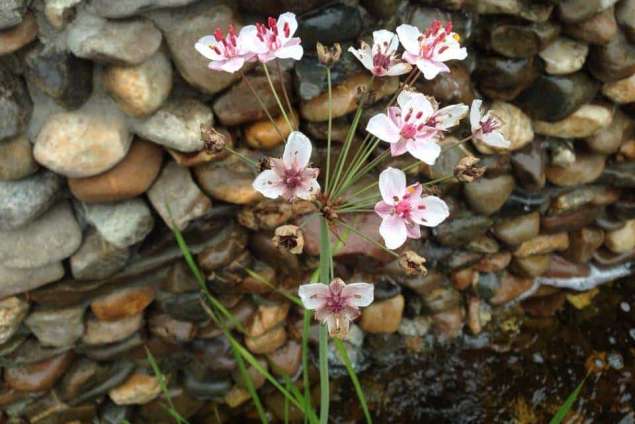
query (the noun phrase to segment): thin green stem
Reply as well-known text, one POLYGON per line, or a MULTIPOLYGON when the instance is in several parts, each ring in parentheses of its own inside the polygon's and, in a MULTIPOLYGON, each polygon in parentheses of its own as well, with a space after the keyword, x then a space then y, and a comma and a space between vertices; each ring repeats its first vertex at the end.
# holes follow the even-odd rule
POLYGON ((344 344, 340 339, 335 339, 335 345, 336 349, 345 366, 350 377, 356 392, 357 396, 362 408, 367 423, 370 424, 372 423, 372 419, 369 411, 364 393, 356 373, 353 367, 349 357, 348 352, 344 344))
MULTIPOLYGON (((289 128, 289 131, 291 132, 295 131, 293 127, 278 95, 271 77, 267 66, 264 62, 262 65, 264 70, 272 92, 280 110, 289 128)), ((279 82, 284 85, 284 80, 279 82)))
MULTIPOLYGON (((303 384, 304 390, 305 406, 306 410, 312 410, 310 387, 309 370, 308 351, 309 353, 308 339, 310 328, 311 313, 305 308, 303 318, 302 349, 303 384)), ((305 423, 309 416, 305 414, 305 423)))
POLYGON ((287 91, 283 72, 282 71, 279 60, 275 61, 279 78, 282 87, 283 95, 290 113, 292 113, 293 108, 287 91))
POLYGON ((259 164, 255 161, 249 158, 243 154, 239 152, 228 146, 223 147, 231 153, 237 156, 242 160, 251 166, 257 169, 259 168, 259 164))
POLYGON ((329 192, 331 174, 330 170, 331 154, 332 130, 332 87, 331 72, 330 67, 326 67, 327 76, 328 92, 328 121, 327 144, 326 173, 325 182, 325 192, 329 192))
POLYGON ((242 76, 247 86, 256 99, 260 107, 264 112, 269 120, 272 124, 274 129, 280 138, 284 140, 284 136, 283 135, 262 99, 254 88, 250 80, 243 71, 242 76))
MULTIPOLYGON (((321 396, 320 403, 320 424, 327 424, 329 415, 330 389, 328 363, 328 334, 326 325, 322 324, 320 327, 319 340, 319 361, 320 383, 320 392, 321 396)), ((327 222, 324 217, 320 217, 320 252, 319 281, 324 284, 328 284, 332 277, 331 272, 332 254, 327 222)))
POLYGON ((393 256, 397 258, 399 258, 399 254, 396 253, 388 249, 383 245, 375 240, 372 239, 367 236, 360 231, 355 228, 347 223, 341 220, 338 222, 345 227, 365 240, 375 245, 393 256))

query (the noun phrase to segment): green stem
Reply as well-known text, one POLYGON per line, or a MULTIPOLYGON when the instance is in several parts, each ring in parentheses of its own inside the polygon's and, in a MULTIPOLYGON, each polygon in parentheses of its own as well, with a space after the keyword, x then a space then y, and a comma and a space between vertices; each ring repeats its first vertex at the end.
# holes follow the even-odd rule
POLYGON ((331 150, 332 134, 332 87, 331 72, 330 67, 326 67, 327 76, 328 92, 328 110, 329 116, 328 121, 327 144, 326 172, 325 183, 325 192, 328 193, 329 192, 330 174, 331 150))
POLYGON ((372 421, 363 390, 350 360, 348 353, 344 344, 341 340, 335 340, 335 346, 339 355, 343 362, 351 379, 357 395, 359 401, 368 424, 372 424, 372 421))
MULTIPOLYGON (((330 388, 329 380, 328 351, 328 331, 325 324, 320 325, 319 342, 319 361, 320 383, 320 392, 321 396, 320 403, 320 424, 327 424, 329 416, 330 388)), ((327 222, 325 218, 321 216, 320 221, 320 254, 319 281, 328 285, 332 277, 331 272, 332 254, 327 222)))
POLYGON ((285 100, 290 113, 292 113, 293 108, 287 91, 283 73, 280 64, 280 62, 281 61, 277 60, 275 61, 279 78, 281 82, 282 89, 285 100))
POLYGON ((242 76, 246 83, 249 89, 256 99, 260 107, 264 112, 269 120, 272 124, 275 130, 281 139, 284 140, 284 137, 282 133, 279 129, 277 125, 261 97, 259 96, 257 92, 254 88, 250 80, 246 75, 247 74, 242 73, 242 76))
POLYGON ((249 158, 243 154, 237 151, 230 147, 227 146, 223 147, 231 153, 237 156, 242 160, 251 166, 257 169, 259 168, 259 164, 255 161, 249 158))
MULTIPOLYGON (((270 75, 267 65, 264 62, 262 65, 264 70, 271 89, 275 99, 286 122, 289 128, 290 133, 294 131, 293 127, 278 95, 270 75)), ((279 82, 284 85, 284 80, 279 82)))
POLYGON ((393 256, 397 258, 399 258, 399 254, 396 253, 388 249, 383 245, 375 240, 372 239, 367 236, 360 231, 356 229, 352 226, 341 220, 338 222, 345 227, 365 240, 375 245, 393 256))
MULTIPOLYGON (((305 309, 303 319, 302 348, 302 356, 303 378, 305 405, 305 410, 312 410, 310 389, 309 370, 308 352, 309 352, 308 338, 310 325, 311 313, 305 309)), ((305 423, 308 419, 308 415, 305 414, 305 423)))

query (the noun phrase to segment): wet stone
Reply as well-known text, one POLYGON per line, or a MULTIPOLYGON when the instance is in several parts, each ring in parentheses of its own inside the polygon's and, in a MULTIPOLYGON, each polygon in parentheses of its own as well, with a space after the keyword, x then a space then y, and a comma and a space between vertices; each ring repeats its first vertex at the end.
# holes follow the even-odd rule
POLYGON ((6 342, 15 334, 28 312, 29 308, 29 303, 17 297, 13 296, 0 300, 0 344, 4 344, 6 342))
POLYGON ((252 168, 245 164, 241 159, 234 155, 230 155, 227 159, 216 162, 211 162, 194 167, 194 175, 197 182, 201 189, 212 198, 229 203, 241 205, 250 204, 262 199, 262 195, 255 190, 252 185, 255 175, 252 168))
POLYGON ((37 35, 38 29, 36 21, 34 17, 31 13, 27 13, 20 24, 12 28, 5 30, 0 30, 0 56, 3 55, 12 53, 16 51, 34 40, 37 35))
POLYGON ((585 207, 572 211, 557 215, 545 216, 541 217, 541 228, 543 232, 550 233, 565 231, 572 231, 586 226, 594 222, 596 218, 602 213, 602 207, 585 207))
POLYGON ((576 155, 575 162, 566 167, 552 165, 548 166, 546 172, 547 180, 553 184, 563 187, 567 187, 590 183, 602 175, 605 165, 605 156, 596 154, 583 154, 581 153, 576 155))
POLYGON ((560 2, 559 3, 559 8, 560 16, 563 20, 571 22, 578 22, 589 18, 594 15, 595 15, 612 6, 618 1, 616 0, 565 0, 560 2))
POLYGON ((211 272, 223 267, 227 266, 244 252, 247 241, 247 233, 242 227, 234 224, 227 226, 216 234, 214 238, 210 240, 209 245, 197 255, 197 260, 201 268, 207 272, 211 272))
POLYGON ((514 152, 511 156, 511 162, 513 169, 515 180, 524 188, 528 190, 537 191, 543 188, 546 182, 546 176, 545 171, 547 158, 546 153, 540 142, 534 141, 523 148, 514 152))
POLYGON ((186 368, 184 372, 183 387, 187 393, 196 399, 207 400, 220 399, 231 389, 232 385, 231 378, 219 375, 208 374, 200 372, 195 372, 186 368))
POLYGON ((616 35, 618 28, 613 7, 611 7, 580 22, 566 24, 564 27, 564 32, 574 38, 594 44, 602 45, 607 43, 616 35))
POLYGON ((431 80, 420 79, 416 86, 423 93, 434 97, 440 102, 444 104, 455 104, 457 103, 470 104, 475 96, 467 67, 460 62, 456 61, 448 62, 449 72, 439 74, 435 79, 431 80))
POLYGON ((405 303, 404 295, 399 295, 386 300, 375 302, 363 310, 359 326, 367 333, 393 333, 397 331, 401 322, 405 303))
POLYGON ((287 303, 283 303, 279 304, 268 304, 260 305, 254 315, 250 318, 246 327, 247 335, 251 337, 257 337, 262 335, 285 321, 287 317, 290 305, 287 303))
POLYGON ((148 323, 149 332, 168 342, 175 344, 189 342, 195 337, 197 328, 194 323, 187 321, 182 321, 176 320, 166 314, 155 313, 150 316, 148 323))
POLYGON ((540 49, 540 41, 538 37, 531 27, 525 25, 521 25, 492 22, 486 42, 489 47, 495 52, 506 57, 513 58, 527 58, 536 55, 540 49))
POLYGON ((635 39, 635 3, 631 0, 620 1, 616 6, 616 10, 615 12, 616 18, 619 24, 623 29, 631 42, 635 39))
POLYGON ((509 302, 517 298, 531 288, 533 284, 533 278, 523 278, 515 276, 512 274, 507 272, 503 272, 498 284, 501 284, 497 288, 493 297, 489 299, 489 302, 494 305, 501 305, 509 302))
POLYGON ((486 215, 491 215, 501 208, 513 190, 514 186, 514 179, 510 176, 503 175, 495 178, 481 178, 471 183, 465 184, 464 189, 464 193, 470 206, 475 212, 486 215))
POLYGON ((525 277, 536 277, 544 274, 549 268, 551 260, 550 255, 534 255, 524 258, 514 258, 511 264, 510 269, 517 275, 525 277))
POLYGON ((538 235, 540 227, 540 216, 538 212, 532 212, 532 213, 502 220, 496 223, 493 228, 494 235, 505 243, 512 245, 517 245, 532 239, 538 235))
POLYGON ((604 243, 609 250, 615 253, 624 253, 631 252, 635 247, 635 220, 629 220, 622 228, 612 231, 607 231, 605 241, 604 243))
POLYGON ((283 326, 278 326, 259 336, 255 337, 245 337, 245 345, 253 354, 266 354, 274 351, 284 345, 287 340, 287 334, 283 326))
POLYGON ((513 252, 514 257, 525 258, 529 256, 549 253, 557 251, 565 251, 569 246, 569 238, 567 233, 555 233, 557 234, 544 235, 540 235, 534 238, 524 242, 513 252))
POLYGON ((3 67, 0 67, 0 141, 7 138, 17 136, 26 129, 33 108, 29 97, 23 82, 3 67))
POLYGON ((20 24, 22 21, 26 12, 29 2, 25 0, 11 0, 4 2, 0 8, 0 31, 14 26, 20 24))
POLYGON ((623 104, 635 102, 635 73, 625 78, 610 82, 605 83, 602 87, 602 94, 603 94, 618 104, 623 104))
POLYGON ((517 102, 523 110, 534 119, 554 122, 565 118, 596 96, 599 85, 584 72, 579 72, 569 75, 541 75, 517 98, 517 102))
POLYGON ((101 421, 105 424, 118 424, 126 421, 130 422, 133 416, 133 410, 131 406, 123 406, 117 405, 111 402, 105 404, 100 410, 100 417, 101 421))
POLYGON ((595 152, 608 155, 618 151, 625 137, 632 128, 631 121, 618 108, 614 114, 613 120, 610 125, 601 129, 596 133, 585 140, 590 149, 595 152))
POLYGON ((489 97, 497 100, 510 101, 514 99, 523 91, 532 84, 534 80, 538 77, 539 71, 538 61, 533 57, 527 58, 506 58, 498 56, 483 56, 478 57, 476 70, 474 72, 474 77, 478 84, 479 90, 489 97))
POLYGON ((292 131, 299 129, 299 118, 296 111, 286 112, 292 128, 288 125, 285 118, 281 115, 274 119, 275 126, 268 120, 259 121, 252 124, 245 129, 245 138, 248 144, 253 148, 267 150, 274 148, 284 142, 292 131))
POLYGON ((135 372, 127 378, 125 382, 119 386, 112 389, 107 393, 114 403, 118 405, 129 405, 144 404, 150 402, 160 394, 161 388, 158 379, 154 376, 139 372, 135 372))
POLYGON ((71 346, 81 337, 84 331, 83 319, 85 306, 78 306, 69 308, 57 309, 40 308, 33 310, 25 322, 38 339, 40 343, 44 346, 60 347, 71 346))
POLYGON ((542 191, 533 192, 518 188, 516 188, 500 211, 503 216, 513 216, 521 214, 525 214, 534 211, 545 211, 548 207, 550 199, 550 194, 546 192, 542 191))
POLYGON ((146 307, 154 300, 156 290, 152 287, 142 287, 129 287, 120 289, 104 296, 98 298, 91 302, 90 307, 92 311, 99 320, 106 321, 115 321, 134 316, 143 312, 146 307))
POLYGON ((47 95, 54 99, 56 103, 68 109, 76 109, 86 102, 92 93, 92 62, 77 57, 52 44, 37 47, 28 52, 25 57, 26 77, 30 84, 34 84, 47 95))
POLYGON ((618 187, 625 187, 630 188, 635 187, 635 162, 624 162, 620 163, 614 163, 607 166, 602 175, 602 181, 618 187))
POLYGON ((10 268, 0 265, 0 281, 3 281, 0 285, 0 298, 15 294, 23 293, 37 288, 48 283, 61 279, 64 275, 65 271, 61 262, 55 262, 39 267, 22 269, 10 268))
POLYGON ((102 321, 93 316, 88 317, 85 323, 86 329, 82 337, 82 341, 88 345, 101 345, 119 342, 127 338, 137 331, 143 324, 143 313, 137 314, 113 321, 102 321))
POLYGON ((53 173, 46 171, 42 171, 32 176, 16 181, 12 181, 8 182, 0 181, 0 230, 3 231, 15 230, 28 224, 33 221, 46 212, 49 208, 58 198, 62 188, 62 181, 60 177, 53 173))
POLYGON ((209 316, 205 310, 201 305, 201 298, 200 294, 197 290, 196 292, 167 295, 162 293, 157 296, 157 302, 161 309, 175 319, 185 321, 202 322, 208 320, 209 316))
POLYGON ((635 72, 635 45, 629 43, 622 32, 618 32, 606 45, 592 46, 590 50, 588 61, 590 72, 598 79, 604 82, 615 81, 629 76, 635 72))
POLYGON ((0 144, 0 181, 12 181, 19 180, 33 174, 37 171, 38 166, 33 157, 33 146, 25 135, 19 135, 15 137, 3 140, 0 144))
POLYGON ((561 278, 584 277, 588 276, 590 271, 588 264, 578 264, 571 262, 559 255, 551 255, 550 265, 547 271, 544 275, 551 278, 561 278))
POLYGON ((95 231, 90 231, 85 236, 79 249, 70 259, 71 269, 74 278, 81 280, 103 279, 111 276, 125 267, 130 256, 129 248, 119 248, 113 245, 103 238, 95 231))
MULTIPOLYGON (((519 108, 510 103, 499 101, 495 101, 490 108, 490 112, 499 118, 502 124, 499 130, 511 144, 508 148, 500 149, 502 151, 513 151, 521 148, 533 140, 534 136, 534 132, 531 121, 527 115, 519 108)), ((493 153, 493 149, 478 141, 473 141, 474 144, 481 153, 489 154, 493 153)))
POLYGON ((465 215, 467 216, 456 217, 449 219, 434 229, 435 236, 441 244, 454 247, 461 247, 467 242, 476 239, 485 233, 492 224, 492 220, 486 216, 476 215, 465 215))
POLYGON ((4 372, 4 381, 12 388, 19 391, 34 392, 49 390, 67 369, 71 362, 73 357, 73 352, 68 352, 44 361, 35 363, 28 365, 10 368, 6 368, 4 372))
POLYGON ((302 353, 301 345, 297 342, 292 340, 285 345, 266 356, 269 366, 274 375, 293 377, 301 367, 302 353))
POLYGON ((348 40, 353 40, 362 30, 363 24, 361 15, 358 8, 342 4, 337 4, 311 11, 303 16, 299 24, 298 34, 305 46, 314 46, 318 41, 324 44, 329 45, 335 42, 340 42, 348 40), (333 28, 338 28, 338 31, 333 31, 333 28))
MULTIPOLYGON (((325 66, 321 64, 316 56, 305 54, 300 61, 296 62, 294 69, 295 76, 294 81, 294 90, 302 100, 309 100, 323 93, 327 93, 328 85, 325 66)), ((353 55, 348 55, 342 54, 339 61, 335 63, 331 69, 331 81, 333 87, 347 79, 350 75, 361 72, 365 69, 353 55)))

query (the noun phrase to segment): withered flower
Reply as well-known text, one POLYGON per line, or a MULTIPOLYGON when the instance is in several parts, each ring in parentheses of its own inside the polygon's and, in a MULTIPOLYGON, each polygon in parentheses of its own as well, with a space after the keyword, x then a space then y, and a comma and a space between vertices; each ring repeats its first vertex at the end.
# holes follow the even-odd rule
POLYGON ((479 161, 479 158, 472 156, 466 156, 461 159, 457 165, 454 170, 454 175, 459 181, 468 183, 473 181, 481 177, 485 173, 485 168, 476 166, 479 161))
POLYGON ((302 231, 296 225, 283 225, 275 229, 273 240, 273 244, 278 248, 285 250, 293 254, 301 254, 304 246, 304 239, 302 231))
POLYGON ((204 143, 204 149, 209 152, 213 153, 217 153, 222 151, 225 147, 227 143, 226 136, 215 129, 210 125, 205 124, 201 124, 201 138, 204 143))
POLYGON ((317 41, 316 48, 319 62, 328 67, 332 67, 335 63, 339 61, 342 51, 341 46, 338 42, 328 47, 317 41))
POLYGON ((406 275, 413 276, 421 274, 422 275, 426 275, 428 271, 424 264, 427 263, 425 259, 414 252, 410 250, 404 252, 400 255, 399 264, 406 274, 406 275))

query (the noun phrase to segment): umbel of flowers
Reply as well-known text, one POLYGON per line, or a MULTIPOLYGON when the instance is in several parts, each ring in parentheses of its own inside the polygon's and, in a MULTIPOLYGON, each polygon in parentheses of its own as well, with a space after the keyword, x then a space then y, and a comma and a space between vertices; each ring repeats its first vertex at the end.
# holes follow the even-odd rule
MULTIPOLYGON (((471 106, 456 104, 440 108, 436 100, 411 89, 419 76, 429 80, 449 70, 446 61, 466 59, 467 54, 451 24, 437 21, 424 30, 405 24, 398 27, 395 33, 384 29, 373 32, 373 45, 362 42, 360 48, 348 49, 375 78, 408 74, 401 92, 390 101, 385 112, 377 114, 369 120, 363 145, 353 154, 350 148, 365 102, 363 94, 345 143, 334 166, 330 165, 331 133, 328 138, 326 171, 311 166, 312 142, 303 134, 293 129, 269 75, 267 63, 276 59, 301 59, 304 51, 299 38, 294 36, 298 26, 294 13, 283 13, 278 19, 269 18, 266 23, 246 26, 237 31, 231 25, 224 34, 220 28, 212 35, 201 38, 194 47, 210 61, 209 68, 233 73, 239 71, 249 62, 258 62, 262 65, 281 112, 289 125, 290 132, 281 158, 271 158, 262 165, 253 185, 264 197, 292 202, 298 199, 313 201, 322 213, 323 229, 332 229, 337 223, 358 232, 342 220, 343 215, 367 210, 371 206, 382 221, 377 230, 386 244, 382 247, 399 259, 406 272, 425 270, 424 260, 411 251, 396 253, 408 239, 421 238, 421 226, 436 227, 449 216, 448 206, 441 198, 427 194, 425 186, 435 182, 407 184, 406 169, 387 168, 380 172, 377 182, 354 193, 349 192, 361 178, 382 168, 385 160, 408 153, 417 160, 432 166, 442 153, 444 136, 468 115, 472 134, 460 142, 475 139, 494 148, 506 148, 510 142, 499 132, 502 122, 490 112, 482 113, 482 100, 474 100, 471 106), (389 149, 383 153, 378 152, 379 143, 388 143, 389 149)), ((327 230, 321 235, 321 267, 318 282, 301 285, 299 289, 300 300, 306 309, 315 311, 315 318, 327 326, 331 336, 345 338, 350 323, 360 315, 359 308, 368 306, 373 300, 373 285, 366 283, 347 284, 332 274, 333 265, 327 230)), ((476 178, 483 172, 474 166, 479 159, 469 155, 449 177, 467 181, 476 178)), ((297 236, 301 238, 300 229, 286 225, 283 231, 276 232, 276 245, 293 245, 293 253, 299 253, 297 236)), ((330 66, 339 59, 341 51, 339 44, 330 49, 318 44, 318 55, 325 66, 330 88, 330 66)), ((367 234, 358 234, 371 241, 367 234)))

